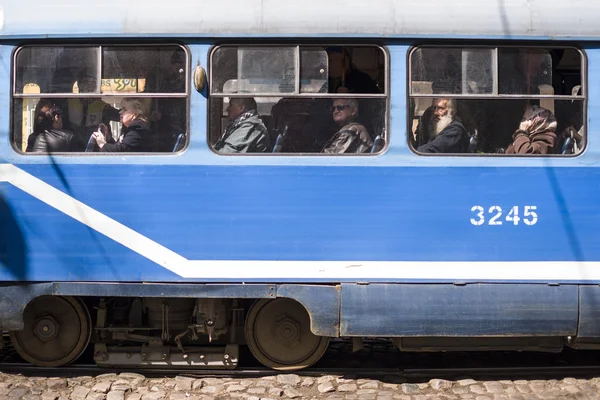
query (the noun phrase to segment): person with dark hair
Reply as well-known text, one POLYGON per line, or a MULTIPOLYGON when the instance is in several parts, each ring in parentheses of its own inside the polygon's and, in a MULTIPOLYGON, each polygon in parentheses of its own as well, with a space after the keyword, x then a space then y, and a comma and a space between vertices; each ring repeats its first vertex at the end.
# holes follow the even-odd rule
POLYGON ((121 103, 120 118, 122 125, 122 130, 119 139, 114 143, 107 143, 104 132, 99 129, 98 131, 93 133, 94 138, 101 152, 147 152, 152 151, 152 137, 147 116, 146 106, 141 100, 133 98, 124 98, 121 103))
POLYGON ((42 104, 36 116, 36 120, 38 133, 33 135, 34 139, 30 149, 29 144, 27 151, 34 152, 41 152, 52 153, 76 151, 82 150, 84 144, 71 132, 63 129, 63 118, 62 120, 63 111, 55 104, 41 101, 42 104))
POLYGON ((220 153, 238 153, 267 152, 270 148, 269 138, 267 130, 265 126, 260 119, 258 114, 256 101, 252 98, 231 98, 227 110, 231 122, 225 130, 223 134, 214 145, 214 149, 220 153))
POLYGON ((513 142, 506 150, 505 154, 547 154, 552 153, 557 138, 556 134, 557 122, 552 112, 540 106, 535 105, 527 108, 523 116, 519 127, 513 135, 513 142))
POLYGON ((328 61, 328 86, 326 92, 331 93, 382 93, 383 91, 379 88, 374 80, 366 73, 355 68, 352 62, 351 55, 348 48, 342 47, 327 47, 328 61))
POLYGON ((469 144, 469 136, 464 126, 457 115, 457 105, 455 100, 446 98, 439 98, 434 100, 434 106, 431 118, 428 122, 430 126, 428 130, 430 136, 427 142, 417 148, 417 152, 428 153, 467 153, 469 144))
POLYGON ((359 110, 358 101, 354 99, 335 99, 331 108, 333 120, 336 124, 341 127, 325 145, 321 153, 365 153, 370 151, 373 145, 372 139, 366 127, 355 120, 359 117, 359 110))

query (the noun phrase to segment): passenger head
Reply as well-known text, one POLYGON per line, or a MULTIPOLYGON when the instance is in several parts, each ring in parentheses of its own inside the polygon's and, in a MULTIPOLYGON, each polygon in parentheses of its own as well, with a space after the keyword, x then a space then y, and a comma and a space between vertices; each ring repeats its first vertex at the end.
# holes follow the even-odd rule
POLYGON ((86 69, 82 69, 79 74, 77 82, 79 91, 79 93, 89 93, 96 92, 97 81, 97 77, 86 69))
POLYGON ((342 47, 327 47, 328 60, 329 64, 328 67, 328 71, 329 77, 338 78, 342 77, 343 73, 350 68, 351 62, 350 55, 348 52, 348 50, 342 47))
POLYGON ((228 115, 231 120, 235 120, 241 115, 246 112, 257 109, 256 101, 252 98, 230 98, 229 104, 227 108, 228 115))
POLYGON ((63 114, 62 110, 56 105, 50 102, 46 102, 41 105, 36 114, 37 132, 42 132, 48 130, 55 129, 59 130, 63 128, 62 114, 63 114))
POLYGON ((557 122, 553 113, 549 110, 539 106, 535 105, 527 107, 520 124, 519 129, 526 131, 530 135, 545 132, 556 132, 557 126, 557 122))
POLYGON ((148 122, 146 107, 144 103, 138 99, 132 98, 125 98, 121 101, 120 120, 125 127, 129 127, 134 120, 141 120, 145 122, 148 122))
POLYGON ((431 122, 430 133, 434 134, 436 135, 440 133, 455 119, 457 107, 455 100, 447 98, 440 98, 434 99, 433 106, 435 107, 434 112, 434 116, 431 122))
POLYGON ((358 105, 358 101, 354 99, 335 99, 331 109, 334 122, 341 126, 343 126, 349 122, 357 117, 359 112, 358 105))

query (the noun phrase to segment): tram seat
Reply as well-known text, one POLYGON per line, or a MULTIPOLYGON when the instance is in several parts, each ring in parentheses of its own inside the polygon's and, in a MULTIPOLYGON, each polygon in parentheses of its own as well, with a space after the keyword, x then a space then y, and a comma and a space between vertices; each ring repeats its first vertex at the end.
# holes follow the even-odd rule
POLYGON ((371 149, 370 153, 376 153, 382 150, 385 145, 385 141, 383 137, 379 135, 375 137, 373 145, 371 149))
POLYGON ((85 148, 85 152, 93 152, 96 144, 96 142, 93 135, 91 135, 90 138, 89 138, 85 148))
POLYGON ((574 139, 570 137, 567 137, 563 143, 561 147, 561 154, 573 154, 574 152, 574 139))
POLYGON ((173 148, 173 152, 176 152, 182 149, 185 144, 186 133, 180 133, 177 137, 173 148))
POLYGON ((478 143, 479 145, 478 138, 478 133, 476 129, 475 132, 470 136, 469 140, 468 153, 476 153, 478 149, 478 143))
POLYGON ((282 152, 284 143, 287 138, 288 127, 289 126, 285 124, 283 133, 278 134, 275 141, 272 152, 277 153, 282 152))

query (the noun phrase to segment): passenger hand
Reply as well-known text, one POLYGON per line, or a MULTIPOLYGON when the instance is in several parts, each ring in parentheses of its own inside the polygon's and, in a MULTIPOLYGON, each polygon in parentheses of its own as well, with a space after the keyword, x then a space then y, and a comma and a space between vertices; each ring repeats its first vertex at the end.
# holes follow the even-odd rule
POLYGON ((103 133, 99 130, 99 131, 93 133, 94 138, 99 147, 102 148, 106 143, 106 139, 103 133))

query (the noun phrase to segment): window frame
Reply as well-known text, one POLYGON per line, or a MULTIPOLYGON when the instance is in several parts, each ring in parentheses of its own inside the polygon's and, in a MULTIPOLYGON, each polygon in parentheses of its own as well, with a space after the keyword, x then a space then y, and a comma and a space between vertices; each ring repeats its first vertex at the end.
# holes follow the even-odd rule
POLYGON ((191 66, 191 57, 189 49, 186 45, 176 41, 168 42, 150 42, 146 41, 134 42, 113 42, 109 41, 97 42, 82 42, 70 41, 66 42, 59 41, 51 43, 37 42, 29 42, 15 46, 11 59, 10 110, 10 132, 9 137, 10 145, 16 153, 22 156, 68 156, 72 157, 83 156, 93 156, 116 157, 125 155, 130 156, 171 156, 185 152, 190 145, 190 123, 191 81, 190 76, 192 71, 191 66), (87 152, 83 151, 73 152, 28 152, 20 150, 16 145, 14 138, 14 108, 16 100, 31 98, 39 99, 48 98, 88 98, 99 99, 103 97, 124 98, 128 97, 141 98, 172 98, 185 99, 186 119, 185 123, 186 129, 186 141, 183 147, 176 152, 87 152), (103 52, 103 47, 110 48, 129 48, 138 49, 148 47, 180 48, 185 53, 185 91, 177 93, 165 93, 161 92, 151 93, 101 93, 103 52), (17 93, 17 58, 20 52, 28 48, 41 48, 43 47, 57 47, 61 48, 76 47, 83 47, 96 48, 98 56, 96 77, 97 81, 95 91, 91 93, 17 93))
POLYGON ((552 158, 556 157, 563 158, 573 158, 582 156, 588 148, 588 92, 587 55, 584 49, 573 43, 539 42, 509 43, 503 42, 475 43, 445 43, 441 42, 437 43, 423 42, 410 47, 407 52, 406 67, 407 92, 406 111, 406 124, 407 130, 406 143, 411 152, 418 156, 426 157, 515 157, 552 158), (424 153, 418 152, 411 143, 410 136, 412 134, 411 99, 426 98, 434 99, 440 97, 449 97, 455 100, 492 100, 531 99, 535 100, 548 99, 563 101, 581 101, 583 110, 582 120, 584 127, 585 145, 578 154, 508 154, 498 153, 424 153), (551 50, 555 49, 574 50, 580 55, 581 65, 580 73, 581 81, 581 95, 577 96, 569 95, 512 94, 498 94, 499 70, 499 59, 498 55, 501 48, 506 49, 536 49, 551 50), (420 48, 437 48, 448 49, 452 48, 463 49, 494 49, 493 90, 491 94, 447 94, 443 93, 417 94, 412 94, 412 56, 420 48))
POLYGON ((305 42, 224 42, 213 45, 208 54, 208 58, 207 123, 206 138, 207 146, 213 154, 224 157, 304 157, 308 156, 319 157, 375 157, 380 156, 387 152, 390 144, 390 106, 391 100, 390 89, 391 85, 390 58, 389 52, 386 46, 380 43, 354 42, 317 42, 307 41, 305 42), (291 93, 252 93, 253 98, 269 97, 290 98, 316 98, 335 99, 339 98, 364 99, 381 99, 385 101, 383 138, 385 142, 384 147, 376 153, 345 153, 337 154, 300 152, 296 153, 273 152, 251 153, 221 153, 215 150, 210 140, 211 129, 210 125, 213 99, 220 98, 241 98, 248 97, 248 93, 213 93, 213 57, 217 50, 224 47, 238 48, 249 47, 253 48, 262 47, 295 47, 295 67, 297 72, 294 84, 295 91, 291 93), (367 94, 355 93, 304 93, 300 91, 301 66, 300 55, 302 49, 308 47, 366 47, 375 48, 382 52, 383 56, 384 81, 383 93, 371 93, 367 94))

